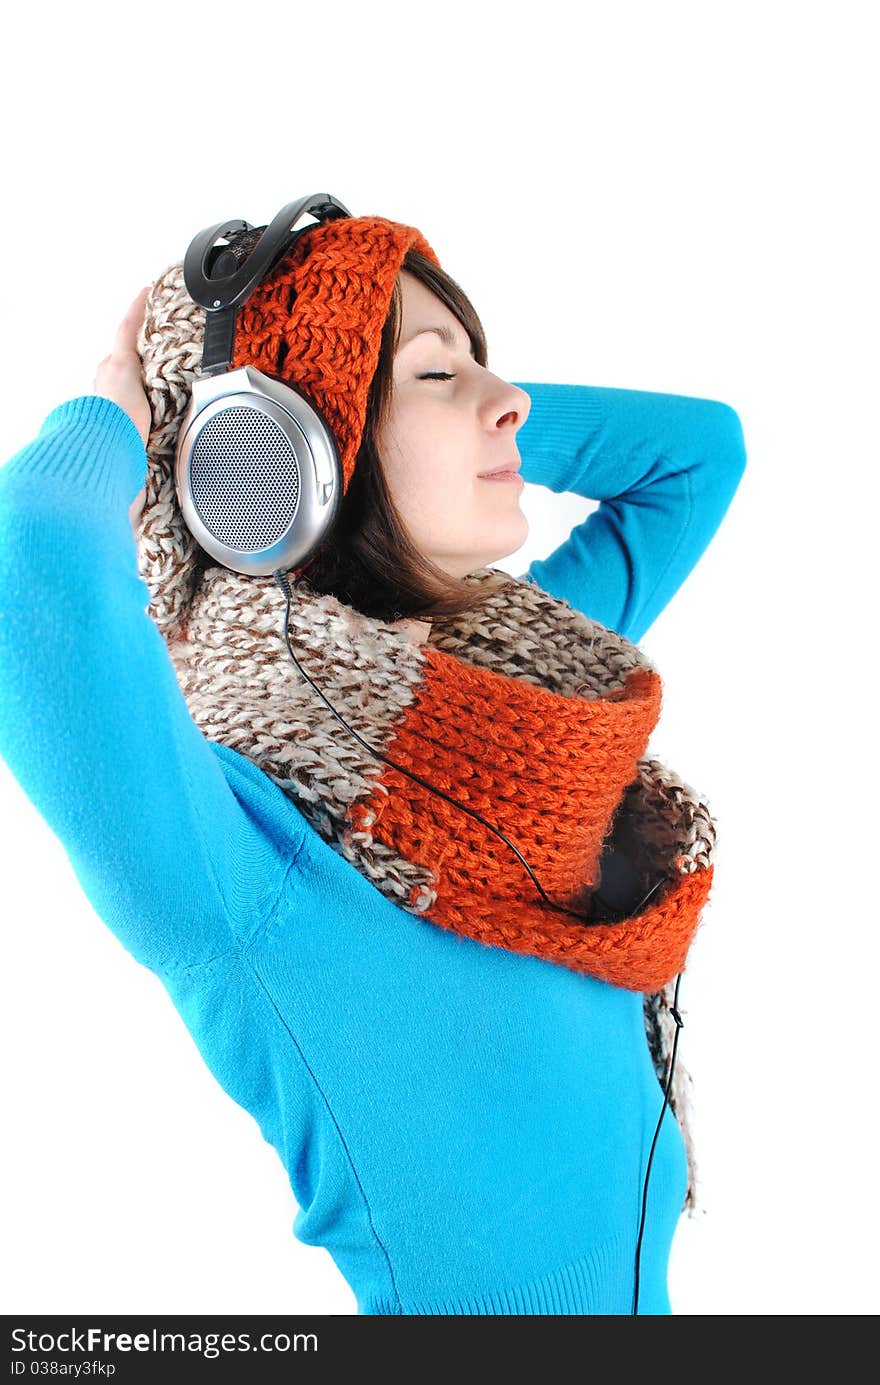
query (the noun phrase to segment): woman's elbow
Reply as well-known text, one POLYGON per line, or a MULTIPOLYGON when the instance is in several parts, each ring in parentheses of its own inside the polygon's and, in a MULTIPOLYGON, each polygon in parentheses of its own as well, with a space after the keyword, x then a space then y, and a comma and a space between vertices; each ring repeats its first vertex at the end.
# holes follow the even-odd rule
POLYGON ((693 505, 712 533, 726 512, 738 489, 746 466, 746 446, 742 423, 737 411, 725 403, 713 401, 704 401, 708 407, 704 412, 702 433, 695 451, 697 460, 689 475, 689 494, 693 505))
POLYGON ((734 489, 744 473, 747 457, 744 429, 739 415, 733 407, 721 401, 706 401, 711 403, 713 412, 711 439, 711 448, 706 460, 715 468, 723 469, 733 483, 734 489))

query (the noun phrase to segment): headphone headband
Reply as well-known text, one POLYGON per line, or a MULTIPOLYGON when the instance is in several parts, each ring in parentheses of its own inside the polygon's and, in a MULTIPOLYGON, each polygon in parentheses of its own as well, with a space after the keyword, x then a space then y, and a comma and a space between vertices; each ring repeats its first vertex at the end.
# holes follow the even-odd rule
POLYGON ((205 338, 201 372, 209 374, 227 370, 232 359, 237 311, 301 235, 310 230, 312 223, 295 231, 296 223, 306 214, 313 215, 319 223, 351 214, 345 206, 330 194, 316 193, 286 204, 266 227, 255 246, 243 261, 224 256, 215 242, 255 230, 246 220, 234 219, 217 223, 197 234, 190 244, 183 262, 184 282, 190 297, 206 311, 205 338))

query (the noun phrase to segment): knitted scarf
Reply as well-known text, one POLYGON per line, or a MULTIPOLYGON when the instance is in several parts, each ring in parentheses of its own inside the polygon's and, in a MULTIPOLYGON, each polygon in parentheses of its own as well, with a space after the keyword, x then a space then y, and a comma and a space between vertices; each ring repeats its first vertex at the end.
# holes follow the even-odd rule
MULTIPOLYGON (((642 993, 647 1039, 658 1077, 665 1085, 677 1024, 672 1009, 674 987, 710 891, 715 830, 707 805, 693 789, 645 752, 660 711, 661 679, 638 647, 527 581, 514 580, 467 614, 434 619, 428 641, 416 646, 398 625, 374 619, 309 586, 307 571, 291 581, 289 623, 285 593, 272 577, 243 576, 209 562, 182 520, 174 493, 172 463, 180 422, 201 352, 204 313, 188 298, 179 263, 157 278, 139 343, 152 414, 144 508, 136 527, 139 570, 152 595, 148 612, 166 643, 191 714, 207 739, 225 744, 255 762, 292 800, 321 837, 401 909, 482 943, 521 953, 642 993)), ((412 229, 370 218, 329 223, 291 257, 307 335, 292 337, 287 357, 305 371, 316 340, 323 372, 304 379, 345 441, 348 473, 354 463, 365 398, 393 277, 412 229), (349 280, 363 260, 365 285, 375 288, 384 263, 386 294, 368 317, 372 355, 350 352, 350 333, 334 333, 338 317, 363 301, 349 280), (328 330, 342 353, 341 388, 329 366, 328 330), (346 293, 324 292, 336 285, 344 253, 346 293), (319 274, 322 253, 330 256, 332 273, 319 274)), ((677 1059, 669 1102, 685 1136, 689 1169, 688 1207, 695 1207, 695 1168, 688 1119, 690 1077, 677 1059)), ((284 275, 246 306, 255 320, 275 305, 281 326, 291 327, 290 288, 284 275)), ((276 373, 279 361, 259 355, 267 329, 249 333, 247 312, 237 341, 246 358, 276 373)), ((468 578, 478 586, 498 573, 485 568, 468 578)))
MULTIPOLYGON (((515 579, 472 613, 434 620, 428 642, 415 646, 397 625, 365 616, 331 596, 314 592, 303 575, 292 585, 287 637, 301 667, 362 742, 345 729, 293 662, 284 643, 286 597, 273 578, 246 576, 208 565, 190 601, 182 640, 168 646, 191 714, 208 739, 222 742, 255 762, 293 801, 323 839, 402 909, 490 946, 521 952, 644 994, 646 1028, 657 1075, 664 1082, 675 1029, 670 998, 711 887, 715 826, 706 804, 688 785, 644 751, 661 709, 661 679, 638 647, 527 581, 515 579), (472 813, 502 832, 532 869, 540 891, 517 853, 472 813), (441 798, 401 769, 448 795, 441 798)), ((685 1133, 691 1176, 687 1203, 694 1204, 693 1154, 686 1116, 688 1075, 679 1066, 669 1101, 685 1133)), ((467 579, 479 585, 496 571, 484 568, 467 579)))

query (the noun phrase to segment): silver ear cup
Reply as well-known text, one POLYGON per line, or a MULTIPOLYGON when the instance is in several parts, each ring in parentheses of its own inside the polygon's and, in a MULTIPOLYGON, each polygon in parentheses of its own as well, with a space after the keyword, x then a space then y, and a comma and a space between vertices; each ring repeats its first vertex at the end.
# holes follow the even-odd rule
POLYGON ((220 564, 244 575, 267 575, 301 566, 330 531, 342 497, 342 470, 332 431, 312 404, 298 391, 248 366, 226 373, 195 379, 190 404, 181 425, 175 462, 175 489, 183 519, 199 545, 220 564))

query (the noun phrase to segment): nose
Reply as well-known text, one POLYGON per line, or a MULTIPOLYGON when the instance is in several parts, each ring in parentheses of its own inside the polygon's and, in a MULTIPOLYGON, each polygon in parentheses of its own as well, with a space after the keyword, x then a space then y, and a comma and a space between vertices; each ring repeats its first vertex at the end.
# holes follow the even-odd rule
POLYGON ((508 427, 512 425, 516 432, 525 422, 531 409, 531 399, 527 392, 519 387, 497 378, 497 389, 493 392, 491 408, 496 427, 508 427))

